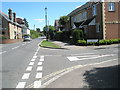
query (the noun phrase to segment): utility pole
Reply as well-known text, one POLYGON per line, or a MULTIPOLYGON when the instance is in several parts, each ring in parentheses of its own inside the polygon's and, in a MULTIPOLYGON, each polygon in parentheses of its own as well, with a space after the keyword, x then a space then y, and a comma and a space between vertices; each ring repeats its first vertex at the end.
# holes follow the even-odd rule
POLYGON ((45 16, 46 28, 46 39, 48 42, 48 33, 47 20, 47 7, 45 7, 45 16))
POLYGON ((34 31, 35 29, 35 24, 34 26, 34 31))

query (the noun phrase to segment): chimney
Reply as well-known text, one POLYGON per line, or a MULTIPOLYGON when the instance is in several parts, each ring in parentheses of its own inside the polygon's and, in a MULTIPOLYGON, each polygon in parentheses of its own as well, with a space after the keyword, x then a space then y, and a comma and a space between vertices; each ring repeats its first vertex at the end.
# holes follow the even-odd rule
POLYGON ((13 16, 13 22, 16 22, 16 13, 14 11, 13 16))
POLYGON ((9 19, 12 20, 12 11, 9 7, 8 11, 9 19))

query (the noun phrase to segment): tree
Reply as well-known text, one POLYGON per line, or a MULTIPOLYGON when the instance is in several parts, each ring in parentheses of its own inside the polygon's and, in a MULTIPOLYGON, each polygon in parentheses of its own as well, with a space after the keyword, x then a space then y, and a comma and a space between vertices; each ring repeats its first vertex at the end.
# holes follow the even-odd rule
POLYGON ((29 27, 28 20, 27 22, 26 18, 24 18, 24 23, 26 27, 29 27))
POLYGON ((68 23, 70 19, 69 18, 68 16, 61 16, 59 20, 59 24, 64 26, 65 25, 66 27, 66 23, 68 23))
POLYGON ((55 28, 53 28, 55 27, 50 25, 48 26, 46 28, 46 25, 43 29, 44 36, 45 34, 46 36, 48 32, 49 35, 49 38, 52 39, 53 39, 54 35, 55 28), (46 31, 47 30, 49 31, 46 31))
POLYGON ((40 32, 40 28, 36 28, 36 31, 39 32, 40 32))

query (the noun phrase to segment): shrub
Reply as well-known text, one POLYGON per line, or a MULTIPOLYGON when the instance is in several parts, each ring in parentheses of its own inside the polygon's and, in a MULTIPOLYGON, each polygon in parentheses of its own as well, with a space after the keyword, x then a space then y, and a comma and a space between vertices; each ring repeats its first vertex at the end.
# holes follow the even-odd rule
POLYGON ((73 40, 74 44, 76 44, 78 40, 83 40, 83 31, 79 29, 75 29, 72 33, 73 40))
POLYGON ((78 45, 86 45, 86 41, 84 40, 79 40, 77 41, 78 45))
POLYGON ((33 30, 30 30, 30 35, 32 39, 38 38, 40 36, 38 32, 33 30))
POLYGON ((60 41, 64 40, 63 39, 63 31, 59 31, 55 33, 54 39, 60 41))

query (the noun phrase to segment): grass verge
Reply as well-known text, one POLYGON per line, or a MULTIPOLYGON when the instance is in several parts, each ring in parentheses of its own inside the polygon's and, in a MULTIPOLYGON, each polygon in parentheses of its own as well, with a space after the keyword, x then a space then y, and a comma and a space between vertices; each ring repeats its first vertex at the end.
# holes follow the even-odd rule
POLYGON ((60 46, 53 43, 49 41, 44 40, 42 41, 40 46, 42 47, 53 48, 62 48, 60 46))

